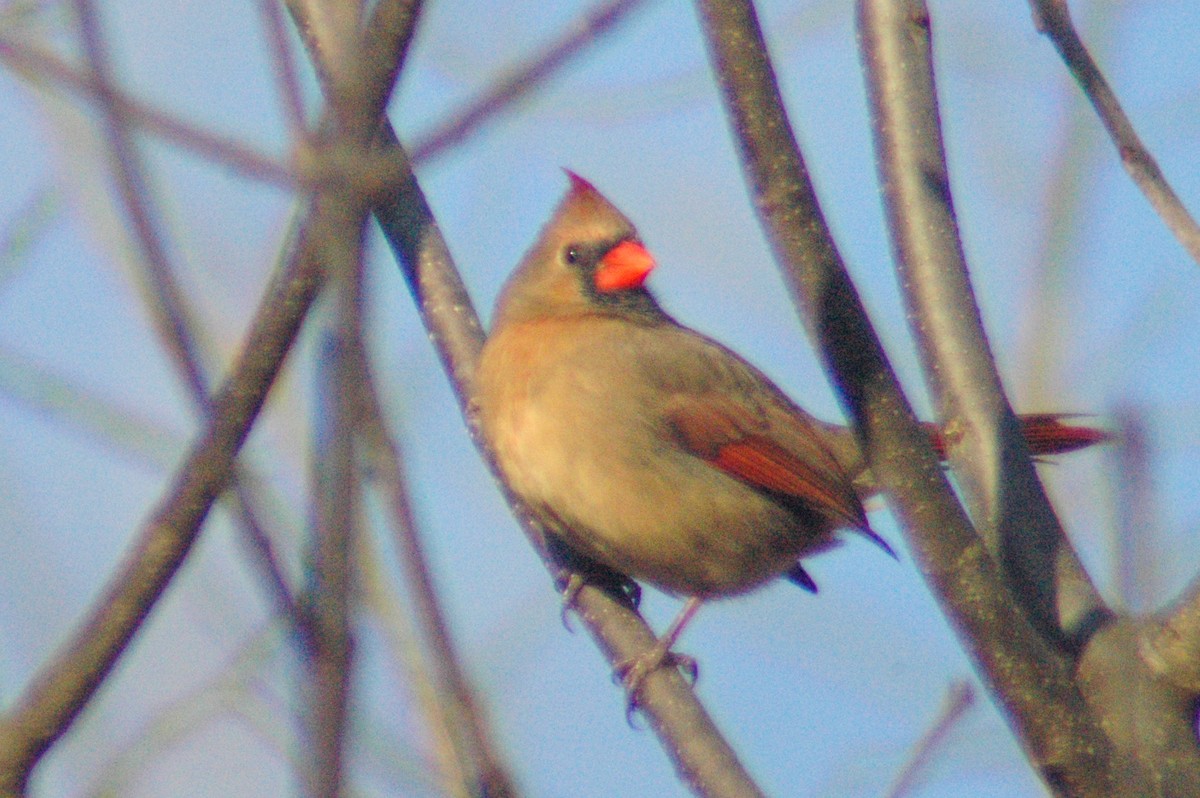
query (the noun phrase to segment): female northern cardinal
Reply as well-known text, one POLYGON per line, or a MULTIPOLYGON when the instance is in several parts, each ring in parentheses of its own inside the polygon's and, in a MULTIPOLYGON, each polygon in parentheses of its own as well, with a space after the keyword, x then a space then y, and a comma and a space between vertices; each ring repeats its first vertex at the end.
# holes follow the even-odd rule
MULTIPOLYGON (((874 491, 852 430, 817 420, 796 405, 764 374, 722 345, 680 324, 662 310, 643 284, 655 264, 630 221, 585 180, 568 171, 571 189, 501 292, 479 365, 477 405, 483 433, 512 489, 575 551, 626 575, 689 599, 654 651, 619 669, 633 698, 641 679, 665 660, 678 661, 669 649, 702 601, 745 592, 783 575, 815 593, 816 587, 798 560, 832 546, 838 529, 856 530, 891 551, 869 526, 861 500, 874 491)), ((1023 416, 1027 438, 1035 454, 1063 453, 1105 439, 1103 431, 1064 425, 1058 415, 1023 416)), ((937 426, 928 425, 936 446, 942 446, 937 426)))

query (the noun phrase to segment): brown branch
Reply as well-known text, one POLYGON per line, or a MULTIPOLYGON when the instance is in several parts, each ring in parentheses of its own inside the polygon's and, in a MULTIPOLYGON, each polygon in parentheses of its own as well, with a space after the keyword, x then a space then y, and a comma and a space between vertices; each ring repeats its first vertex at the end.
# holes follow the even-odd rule
MULTIPOLYGON (((23 794, 32 768, 75 719, 118 660, 189 551, 214 501, 230 478, 235 457, 263 403, 323 279, 322 264, 336 244, 360 237, 365 209, 364 200, 348 186, 319 193, 312 202, 309 219, 300 234, 296 253, 281 278, 272 285, 229 377, 214 398, 211 418, 123 563, 66 645, 38 674, 0 722, 0 794, 23 794)), ((339 108, 331 139, 366 146, 374 134, 410 31, 395 20, 393 5, 385 0, 376 10, 382 24, 369 28, 362 61, 370 61, 354 72, 378 80, 380 85, 356 86, 334 104, 339 108), (392 50, 398 54, 389 61, 381 60, 392 50)))
POLYGON ((509 69, 481 96, 425 134, 418 136, 410 149, 413 163, 423 165, 464 141, 481 128, 483 124, 545 84, 551 78, 578 55, 588 50, 604 35, 610 32, 633 11, 644 4, 644 0, 609 0, 575 23, 541 54, 535 58, 509 69))
POLYGON ((311 229, 304 235, 298 254, 264 300, 230 377, 213 398, 213 415, 119 568, 62 650, 46 664, 0 722, 0 795, 23 794, 26 780, 42 754, 66 731, 118 660, 189 551, 214 501, 229 480, 235 455, 249 431, 320 284, 320 244, 331 232, 317 209, 311 229))
POLYGON ((1047 646, 1012 599, 1000 573, 955 498, 903 394, 827 228, 781 99, 753 6, 745 0, 700 0, 699 5, 710 53, 760 218, 792 294, 852 417, 864 451, 910 541, 917 562, 968 651, 1017 726, 1033 760, 1054 788, 1082 795, 1110 795, 1109 742, 1090 717, 1072 677, 1070 663, 1047 646))
POLYGON ((1139 647, 1141 655, 1155 674, 1171 683, 1192 697, 1200 697, 1200 580, 1195 580, 1183 597, 1169 610, 1144 629, 1139 647))
MULTIPOLYGON (((144 303, 148 308, 159 339, 163 342, 193 404, 205 420, 213 413, 208 379, 195 333, 194 315, 178 283, 150 199, 152 195, 145 169, 126 117, 112 99, 114 82, 91 0, 75 0, 75 9, 93 84, 96 88, 119 195, 132 230, 139 257, 133 261, 142 278, 144 303)), ((235 472, 232 488, 234 493, 234 516, 251 553, 251 559, 262 575, 263 583, 281 612, 292 624, 302 642, 308 638, 306 626, 274 551, 272 542, 254 509, 257 502, 252 492, 235 472)))
POLYGON ((1170 186, 1152 155, 1145 147, 1104 76, 1074 28, 1066 0, 1028 0, 1039 32, 1048 35, 1077 82, 1093 106, 1117 149, 1123 165, 1135 183, 1194 261, 1200 264, 1200 228, 1170 186))
MULTIPOLYGON (((354 354, 361 346, 362 234, 366 226, 358 223, 356 237, 334 241, 326 267, 335 301, 334 318, 319 367, 324 412, 319 415, 314 469, 316 517, 316 539, 312 560, 312 581, 307 603, 313 627, 312 648, 305 664, 310 675, 306 684, 307 704, 308 755, 306 765, 306 795, 315 798, 336 798, 344 793, 344 746, 348 725, 348 709, 353 662, 352 603, 353 564, 352 559, 359 509, 355 442, 364 387, 354 354)), ((355 212, 356 223, 363 218, 355 212)))
POLYGON ((923 0, 858 0, 859 39, 871 104, 876 150, 894 257, 929 387, 939 406, 939 417, 948 431, 950 461, 972 508, 974 522, 1012 587, 1012 597, 1024 606, 1034 624, 1051 643, 1077 651, 1108 613, 1069 543, 1033 467, 1020 425, 1005 395, 974 296, 956 221, 941 131, 932 60, 930 19, 923 0))

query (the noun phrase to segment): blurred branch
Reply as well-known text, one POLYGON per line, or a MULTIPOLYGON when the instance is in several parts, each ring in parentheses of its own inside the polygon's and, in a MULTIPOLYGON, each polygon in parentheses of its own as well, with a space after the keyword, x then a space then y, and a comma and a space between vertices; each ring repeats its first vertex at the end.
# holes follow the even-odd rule
POLYGON ((304 665, 308 668, 306 721, 308 752, 304 769, 306 794, 313 798, 336 798, 344 793, 344 747, 348 723, 348 706, 353 665, 352 599, 354 566, 352 555, 359 524, 359 489, 356 465, 356 435, 365 388, 354 352, 361 348, 362 234, 366 225, 358 225, 356 237, 332 242, 326 267, 335 312, 318 367, 320 401, 316 415, 314 479, 316 534, 312 559, 312 581, 305 600, 313 627, 312 646, 304 665))
POLYGON ((183 441, 183 436, 135 410, 90 394, 84 385, 48 370, 43 362, 17 353, 0 349, 0 396, 25 404, 37 412, 87 437, 164 471, 172 465, 183 441))
POLYGON ((902 392, 827 228, 783 104, 753 6, 745 0, 701 0, 698 4, 712 60, 760 219, 807 327, 842 395, 873 473, 887 490, 892 507, 905 528, 919 565, 961 640, 1017 726, 1033 760, 1054 788, 1080 795, 1111 795, 1107 738, 1091 718, 1072 678, 1071 664, 1043 642, 1012 597, 999 572, 957 501, 902 392))
POLYGON ((413 164, 423 165, 461 143, 482 128, 483 123, 509 109, 532 92, 542 88, 561 69, 576 57, 592 48, 602 36, 610 32, 632 12, 643 5, 646 0, 610 0, 577 21, 540 55, 522 64, 512 67, 481 96, 425 134, 417 137, 410 150, 413 164))
MULTIPOLYGON (((197 342, 195 317, 177 281, 150 199, 152 194, 146 172, 127 120, 111 99, 114 82, 92 0, 73 0, 81 36, 97 93, 118 192, 139 254, 133 265, 140 273, 143 298, 160 341, 164 345, 194 406, 205 419, 213 413, 203 355, 197 342)), ((308 629, 274 553, 274 545, 255 512, 256 498, 234 469, 232 487, 235 497, 234 516, 250 549, 252 562, 262 574, 262 581, 281 612, 293 626, 301 642, 308 641, 308 629)))
MULTIPOLYGON (((300 233, 295 255, 267 293, 230 375, 213 399, 210 420, 122 564, 65 646, 38 674, 0 722, 0 795, 23 795, 32 768, 74 720, 104 680, 187 555, 214 501, 230 478, 235 457, 257 415, 323 279, 322 264, 340 242, 359 240, 365 218, 365 200, 350 183, 319 192, 311 201, 310 214, 300 233)), ((392 85, 399 56, 386 60, 388 51, 402 52, 410 31, 384 16, 395 5, 384 0, 376 10, 381 23, 366 30, 360 68, 354 64, 353 72, 375 82, 358 86, 347 80, 346 96, 335 97, 337 112, 329 140, 347 147, 365 147, 372 139, 392 85)))
MULTIPOLYGON (((305 182, 293 167, 275 160, 231 139, 194 127, 125 94, 110 85, 102 85, 94 72, 73 67, 56 56, 25 44, 0 37, 0 62, 32 82, 47 81, 68 92, 90 101, 106 103, 119 116, 184 148, 251 177, 286 187, 294 187, 305 182)), ((316 182, 316 175, 308 183, 316 182)))
POLYGON ((900 772, 886 794, 888 798, 901 798, 915 789, 920 773, 929 766, 935 753, 955 726, 975 703, 975 693, 970 683, 966 681, 959 681, 952 684, 947 691, 941 708, 933 723, 917 742, 904 767, 900 772))
POLYGON ((460 795, 497 797, 518 795, 517 790, 492 741, 494 735, 488 725, 457 655, 446 619, 439 603, 410 500, 402 454, 396 439, 388 434, 378 393, 371 380, 365 353, 360 347, 357 353, 358 364, 368 388, 361 393, 365 406, 360 431, 366 441, 371 460, 387 495, 401 568, 415 600, 415 614, 428 649, 437 694, 440 698, 439 720, 454 752, 460 795))
POLYGON ((307 135, 307 126, 302 93, 295 63, 291 55, 286 23, 278 0, 258 0, 257 5, 264 24, 275 75, 283 103, 284 115, 294 140, 304 139, 307 135))
POLYGON ((1053 644, 1077 651, 1108 614, 1063 531, 1035 471, 1021 428, 1004 393, 974 296, 956 220, 941 131, 932 60, 930 19, 923 0, 858 0, 859 42, 867 79, 879 170, 893 251, 913 331, 947 439, 949 459, 972 508, 974 522, 1011 586, 1011 597, 1024 607, 1035 627, 1053 644))
POLYGON ((1029 0, 1035 23, 1041 33, 1048 35, 1077 82, 1092 104, 1114 143, 1126 170, 1177 239, 1195 262, 1200 263, 1200 227, 1184 207, 1161 171, 1156 161, 1141 141, 1111 88, 1074 28, 1066 0, 1029 0))
POLYGON ((35 189, 14 213, 0 234, 0 292, 2 292, 13 276, 19 272, 29 251, 52 230, 55 222, 62 218, 62 194, 49 182, 35 189))
POLYGON ((1117 445, 1113 447, 1116 525, 1112 550, 1116 557, 1116 587, 1126 613, 1137 615, 1145 611, 1154 594, 1156 585, 1151 577, 1154 560, 1161 552, 1158 537, 1160 526, 1155 495, 1146 417, 1134 407, 1125 406, 1112 413, 1117 426, 1117 445))

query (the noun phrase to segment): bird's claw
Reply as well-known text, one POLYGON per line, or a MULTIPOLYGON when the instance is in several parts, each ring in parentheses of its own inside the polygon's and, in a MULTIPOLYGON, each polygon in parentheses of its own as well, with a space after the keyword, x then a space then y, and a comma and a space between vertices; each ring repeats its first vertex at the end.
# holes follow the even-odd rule
POLYGON ((613 680, 624 687, 627 697, 626 718, 633 726, 633 715, 639 708, 639 696, 644 680, 652 673, 661 668, 678 668, 690 684, 694 685, 698 679, 699 669, 696 659, 688 655, 670 651, 661 640, 654 647, 640 654, 620 662, 614 667, 613 680))
POLYGON ((561 589, 562 604, 561 613, 561 620, 567 631, 573 633, 574 629, 570 620, 569 612, 577 609, 576 603, 579 593, 587 581, 578 572, 571 572, 561 589))

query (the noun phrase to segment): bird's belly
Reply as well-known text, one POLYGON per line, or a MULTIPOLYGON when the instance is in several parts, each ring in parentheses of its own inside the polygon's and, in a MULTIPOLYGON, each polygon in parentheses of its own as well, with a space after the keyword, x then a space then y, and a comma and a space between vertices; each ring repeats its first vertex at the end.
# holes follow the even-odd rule
POLYGON ((554 411, 535 401, 516 411, 505 425, 509 439, 500 444, 502 464, 514 489, 535 508, 544 510, 564 525, 558 531, 573 548, 621 572, 674 593, 708 598, 745 592, 785 572, 808 549, 824 542, 830 531, 822 522, 804 519, 769 498, 666 441, 650 441, 647 429, 631 426, 587 427, 589 420, 554 411))

